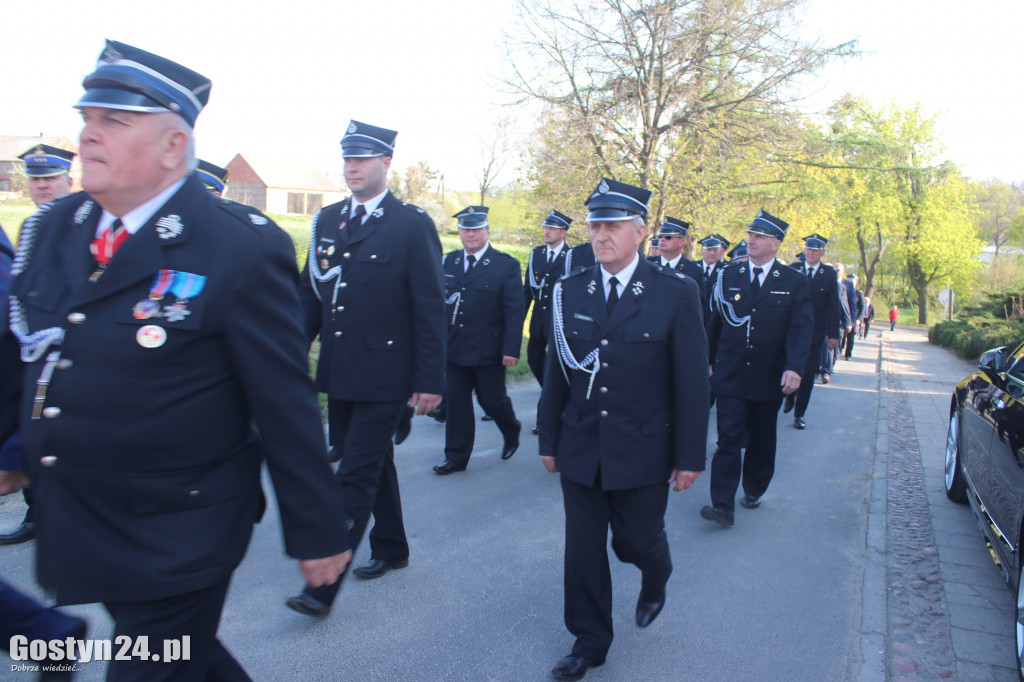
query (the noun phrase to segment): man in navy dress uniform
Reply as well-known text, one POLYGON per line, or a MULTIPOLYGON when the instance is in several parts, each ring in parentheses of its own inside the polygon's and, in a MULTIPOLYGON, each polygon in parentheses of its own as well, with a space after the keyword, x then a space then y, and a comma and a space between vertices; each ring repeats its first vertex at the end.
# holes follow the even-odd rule
POLYGON ((555 289, 552 328, 556 344, 549 355, 541 401, 539 454, 547 471, 561 473, 566 529, 564 573, 566 627, 576 639, 570 654, 559 661, 551 672, 560 680, 579 680, 590 668, 603 664, 613 638, 611 577, 607 549, 608 528, 612 531, 612 548, 620 560, 637 565, 643 576, 634 618, 639 627, 647 627, 661 612, 672 567, 664 523, 670 482, 676 491, 689 487, 704 468, 709 404, 706 336, 701 321, 699 286, 693 280, 641 258, 638 251, 648 233, 644 221, 652 192, 604 178, 586 202, 588 228, 598 264, 563 278, 555 289))
POLYGON ((804 238, 804 258, 791 266, 795 270, 807 278, 813 310, 814 324, 810 348, 801 376, 800 387, 797 392, 787 395, 784 400, 783 412, 788 413, 795 408, 794 425, 796 429, 806 429, 806 422, 804 418, 820 363, 823 345, 833 351, 838 348, 840 336, 840 307, 838 278, 834 269, 821 261, 829 239, 815 233, 804 238))
POLYGON ((219 197, 222 196, 226 188, 229 173, 226 169, 201 159, 198 161, 196 173, 208 191, 219 197))
MULTIPOLYGON (((374 526, 370 533, 371 560, 353 571, 360 578, 373 579, 408 564, 409 548, 404 526, 392 438, 409 402, 422 415, 441 404, 447 328, 442 280, 440 242, 434 223, 422 209, 402 202, 389 192, 386 183, 398 132, 352 120, 341 142, 345 179, 353 197, 324 208, 314 217, 309 252, 299 291, 305 308, 307 341, 320 337, 320 353, 316 376, 317 389, 327 394, 330 441, 341 460, 337 473, 347 516, 352 520, 348 542, 356 549, 373 514, 374 526)), ((307 584, 301 594, 287 600, 288 607, 311 616, 326 616, 340 586, 336 583, 320 588, 307 584)))
POLYGON ((712 462, 710 483, 712 504, 701 509, 702 517, 727 526, 733 526, 735 497, 741 481, 745 495, 740 504, 749 510, 757 507, 774 474, 777 415, 784 396, 798 390, 812 335, 813 317, 807 278, 775 259, 789 224, 761 210, 748 227, 748 261, 728 265, 715 282, 708 338, 713 371, 711 385, 717 400, 718 446, 712 462), (747 433, 746 455, 741 454, 747 433))
MULTIPOLYGON (((553 210, 543 221, 544 244, 533 249, 529 256, 524 283, 524 304, 526 313, 530 314, 531 303, 533 308, 529 326, 529 338, 527 344, 527 362, 538 383, 543 386, 543 375, 550 338, 547 328, 550 322, 550 308, 551 292, 555 283, 565 272, 566 260, 571 249, 564 239, 573 219, 557 210, 553 210)), ((535 426, 534 433, 539 432, 535 426)))
POLYGON ((700 265, 682 255, 682 249, 689 230, 689 223, 672 217, 667 217, 658 232, 659 246, 659 256, 649 256, 648 260, 681 273, 695 280, 701 288, 701 296, 702 310, 707 309, 707 303, 704 276, 704 272, 700 265))
MULTIPOLYGON (((72 161, 76 155, 72 152, 45 144, 38 144, 18 157, 23 160, 28 181, 29 195, 37 207, 46 204, 71 192, 71 183, 69 173, 72 161)), ((16 544, 28 541, 35 537, 36 531, 32 507, 33 499, 33 490, 29 487, 25 487, 23 493, 27 509, 21 524, 10 533, 0 534, 0 544, 16 544)), ((16 438, 20 443, 20 436, 16 438)))
POLYGON ((76 106, 85 121, 80 138, 84 191, 45 206, 25 223, 11 291, 11 327, 19 339, 25 367, 20 421, 37 507, 39 583, 55 593, 58 604, 103 602, 114 621, 113 638, 147 636, 151 643, 191 636, 191 659, 186 661, 111 660, 107 679, 156 680, 247 679, 247 675, 215 637, 230 578, 265 507, 260 478, 262 462, 267 463, 279 504, 287 552, 298 559, 308 582, 321 585, 336 581, 350 559, 338 489, 327 464, 316 395, 309 379, 293 244, 287 234, 254 209, 215 198, 195 176, 193 125, 209 96, 210 80, 178 64, 130 45, 109 41, 76 106))
MULTIPOLYGON (((711 305, 711 292, 716 278, 728 263, 725 260, 726 253, 730 245, 730 241, 716 232, 698 241, 702 248, 702 259, 696 263, 704 272, 704 289, 705 299, 711 305)), ((710 315, 706 314, 705 318, 710 319, 710 315)))
POLYGON ((508 460, 518 448, 521 427, 505 388, 506 368, 518 364, 521 346, 524 310, 521 267, 515 258, 489 245, 488 207, 470 206, 456 214, 463 249, 447 253, 442 261, 449 316, 447 359, 447 413, 445 439, 445 462, 432 468, 439 476, 466 470, 475 440, 475 420, 472 405, 473 391, 484 412, 491 417, 503 436, 502 459, 508 460))

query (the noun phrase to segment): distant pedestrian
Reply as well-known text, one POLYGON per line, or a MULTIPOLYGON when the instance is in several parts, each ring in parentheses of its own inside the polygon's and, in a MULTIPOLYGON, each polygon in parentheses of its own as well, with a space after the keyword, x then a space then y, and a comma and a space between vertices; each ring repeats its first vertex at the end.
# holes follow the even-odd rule
POLYGON ((890 331, 893 331, 896 323, 898 321, 899 313, 897 305, 893 303, 893 305, 889 312, 890 331))
POLYGON ((862 318, 861 337, 866 339, 867 337, 870 325, 875 316, 875 310, 871 302, 871 298, 865 296, 864 301, 864 310, 862 318))

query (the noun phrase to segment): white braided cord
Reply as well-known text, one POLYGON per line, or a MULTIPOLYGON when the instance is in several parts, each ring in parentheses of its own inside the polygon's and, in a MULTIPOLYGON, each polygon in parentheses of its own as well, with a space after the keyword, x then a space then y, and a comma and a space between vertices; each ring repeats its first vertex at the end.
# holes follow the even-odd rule
MULTIPOLYGON (((21 347, 21 360, 28 363, 34 362, 41 358, 51 346, 59 346, 63 341, 65 330, 59 326, 30 332, 24 310, 19 299, 13 293, 9 298, 9 320, 10 328, 17 338, 21 347)), ((20 235, 19 246, 11 270, 12 277, 22 273, 27 266, 34 244, 38 224, 43 216, 54 206, 52 202, 40 206, 36 212, 24 222, 20 235)), ((88 215, 89 208, 83 215, 88 215)))
POLYGON ((562 283, 560 281, 555 283, 553 291, 553 318, 556 348, 560 358, 563 375, 569 384, 569 379, 565 368, 583 372, 590 375, 586 397, 589 399, 596 376, 600 369, 599 356, 599 348, 595 348, 581 361, 577 361, 568 345, 563 326, 562 297, 562 283))

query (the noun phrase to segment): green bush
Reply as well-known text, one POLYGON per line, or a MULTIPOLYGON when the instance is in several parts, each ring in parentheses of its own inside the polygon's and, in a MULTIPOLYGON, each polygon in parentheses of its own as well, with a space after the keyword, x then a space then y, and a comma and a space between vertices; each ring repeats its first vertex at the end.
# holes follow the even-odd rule
POLYGON ((1015 346, 1024 338, 1024 318, 1006 319, 987 314, 970 317, 960 317, 952 321, 940 322, 929 329, 929 341, 934 344, 950 348, 965 358, 974 360, 987 350, 1004 345, 1015 346))

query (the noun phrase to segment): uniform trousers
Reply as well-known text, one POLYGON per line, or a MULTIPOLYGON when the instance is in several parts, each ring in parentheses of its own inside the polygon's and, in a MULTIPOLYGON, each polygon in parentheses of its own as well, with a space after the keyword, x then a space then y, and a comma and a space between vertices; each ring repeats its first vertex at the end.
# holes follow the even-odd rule
POLYGON ((543 387, 543 380, 544 368, 546 360, 546 351, 548 343, 547 337, 542 334, 533 335, 531 334, 528 339, 526 352, 528 364, 538 383, 543 387))
POLYGON ((825 342, 819 344, 811 344, 807 357, 803 371, 801 375, 801 382, 800 387, 796 393, 794 418, 802 418, 806 412, 814 385, 815 376, 819 368, 822 346, 826 346, 825 342))
POLYGON ((857 334, 857 329, 852 329, 846 334, 845 345, 845 351, 844 356, 847 360, 851 358, 857 334))
POLYGON ((76 619, 57 610, 43 605, 0 580, 0 650, 8 651, 11 638, 16 635, 24 635, 29 641, 63 639, 74 634, 78 623, 76 619))
POLYGON ((448 363, 446 372, 448 395, 446 429, 445 460, 455 468, 466 468, 471 455, 475 439, 475 418, 472 402, 474 388, 479 403, 484 412, 492 418, 500 431, 506 444, 517 443, 519 438, 520 424, 516 417, 511 401, 506 392, 506 369, 502 364, 470 367, 448 363))
POLYGON ((573 655, 603 660, 613 640, 611 575, 607 550, 607 534, 610 526, 612 534, 612 548, 619 560, 636 565, 642 571, 642 591, 645 601, 656 601, 662 599, 672 568, 671 557, 664 525, 668 496, 668 485, 661 482, 644 487, 616 490, 604 490, 572 481, 563 475, 561 479, 565 512, 564 613, 566 628, 576 639, 572 651, 573 655))
POLYGON ((111 641, 114 654, 119 650, 117 637, 128 636, 134 644, 139 636, 147 636, 150 654, 160 654, 161 660, 140 660, 133 656, 130 660, 110 661, 107 673, 107 682, 185 682, 206 681, 242 682, 251 680, 245 671, 217 639, 216 634, 230 581, 226 580, 207 588, 158 600, 138 602, 110 602, 103 604, 116 623, 111 641), (190 636, 190 660, 162 661, 164 641, 173 639, 181 642, 184 635, 190 636))
MULTIPOLYGON (((404 527, 399 487, 394 458, 393 434, 407 401, 363 402, 328 400, 328 418, 331 444, 342 449, 342 456, 336 475, 341 485, 344 509, 352 524, 349 533, 349 544, 354 553, 360 544, 372 513, 375 522, 370 534, 371 558, 390 562, 405 561, 409 556, 409 548, 404 527)), ((331 605, 342 583, 340 579, 333 584, 316 588, 306 586, 303 591, 326 605, 331 605)))
POLYGON ((710 485, 712 504, 734 510, 737 491, 741 482, 745 494, 760 498, 767 489, 774 472, 776 449, 776 433, 777 417, 783 398, 767 401, 748 400, 719 394, 717 398, 717 417, 718 445, 712 461, 710 485), (747 445, 743 453, 744 435, 747 434, 747 445))

